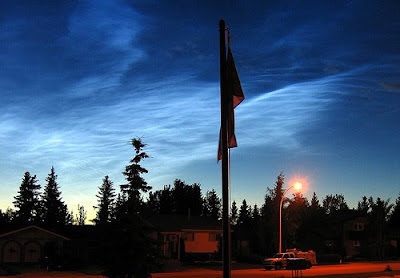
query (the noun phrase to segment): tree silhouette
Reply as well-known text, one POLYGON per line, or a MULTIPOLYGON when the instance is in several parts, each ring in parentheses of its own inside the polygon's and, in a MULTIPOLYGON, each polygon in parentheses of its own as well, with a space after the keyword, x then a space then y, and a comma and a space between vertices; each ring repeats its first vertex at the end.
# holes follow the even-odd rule
POLYGON ((237 224, 238 216, 238 209, 236 203, 236 201, 233 201, 231 207, 231 216, 230 214, 231 220, 231 225, 235 225, 237 224))
POLYGON ((146 208, 146 213, 150 215, 153 214, 171 214, 175 212, 173 192, 170 185, 164 185, 164 187, 162 190, 158 190, 153 193, 154 192, 149 192, 148 201, 147 199, 146 208))
POLYGON ((141 199, 141 193, 144 193, 151 189, 151 186, 148 186, 145 180, 141 175, 148 173, 147 169, 146 169, 140 165, 143 159, 150 157, 142 149, 147 145, 142 142, 140 138, 133 138, 131 141, 132 146, 134 147, 135 155, 130 161, 131 164, 127 165, 123 173, 128 183, 120 186, 122 192, 127 195, 127 210, 130 212, 135 213, 139 212, 142 200, 141 199))
POLYGON ((371 242, 373 253, 372 255, 377 258, 382 259, 385 257, 385 249, 384 247, 385 235, 387 231, 387 222, 389 218, 390 212, 394 204, 389 204, 389 199, 385 201, 378 197, 375 202, 371 196, 369 199, 371 210, 369 217, 369 224, 371 235, 371 242))
POLYGON ((147 197, 147 201, 145 204, 145 211, 146 215, 153 215, 160 214, 160 197, 161 191, 159 190, 154 192, 149 192, 148 199, 147 197))
POLYGON ((14 222, 15 218, 15 213, 11 208, 7 208, 7 209, 4 213, 0 208, 0 227, 3 227, 14 222))
POLYGON ((400 226, 400 193, 398 197, 399 198, 397 198, 390 217, 390 224, 392 227, 396 227, 399 228, 400 226))
POLYGON ((300 193, 296 192, 293 197, 289 202, 289 204, 286 210, 287 212, 286 218, 284 222, 286 229, 285 237, 287 244, 285 245, 289 248, 293 248, 296 247, 297 243, 301 238, 299 235, 299 229, 303 224, 305 220, 307 211, 308 203, 307 199, 300 193))
POLYGON ((59 187, 56 180, 57 176, 55 173, 54 167, 52 167, 50 173, 46 179, 47 184, 44 189, 44 192, 42 196, 42 218, 45 225, 50 226, 64 225, 67 223, 69 215, 68 212, 67 207, 63 201, 62 202, 61 193, 59 187))
POLYGON ((251 220, 251 207, 248 206, 246 201, 245 198, 242 202, 242 204, 240 207, 239 211, 238 222, 239 226, 244 226, 249 225, 249 224, 251 220))
POLYGON ((174 203, 174 209, 176 214, 185 215, 189 213, 192 215, 197 216, 201 215, 203 206, 203 201, 200 184, 195 183, 191 185, 186 184, 185 182, 178 179, 174 180, 174 186, 172 192, 174 203))
POLYGON ((326 214, 331 214, 336 212, 340 210, 341 211, 349 210, 349 208, 347 204, 343 195, 341 194, 336 194, 334 195, 330 194, 325 197, 323 201, 323 208, 326 214))
POLYGON ((170 185, 164 185, 164 186, 163 190, 160 191, 159 196, 159 204, 160 214, 169 214, 173 213, 174 209, 174 199, 172 190, 170 185))
POLYGON ((75 220, 75 224, 81 226, 85 225, 85 224, 87 217, 87 213, 83 205, 82 206, 78 204, 78 214, 76 216, 75 220))
POLYGON ((280 173, 277 177, 277 179, 272 189, 268 187, 267 192, 264 199, 264 203, 262 209, 262 235, 270 235, 265 240, 264 246, 263 248, 265 253, 272 254, 278 250, 279 240, 279 235, 278 231, 279 223, 279 216, 280 202, 283 195, 283 187, 285 180, 284 174, 280 173))
POLYGON ((36 175, 31 176, 29 172, 25 172, 22 182, 19 189, 18 195, 14 197, 15 201, 13 202, 14 206, 18 209, 16 212, 16 220, 21 224, 27 224, 31 222, 39 221, 40 200, 39 199, 40 195, 39 191, 41 186, 37 182, 36 175))
POLYGON ((318 196, 317 198, 316 192, 313 192, 313 194, 312 198, 310 202, 310 208, 312 211, 316 211, 320 209, 321 209, 321 207, 319 203, 318 196))
POLYGON ((324 247, 323 244, 324 240, 322 231, 330 224, 327 224, 327 216, 321 206, 318 197, 314 191, 309 206, 305 207, 305 212, 303 216, 302 222, 299 227, 297 231, 296 242, 298 247, 305 249, 311 249, 318 252, 324 247))
POLYGON ((97 210, 96 217, 93 221, 97 224, 104 224, 112 221, 112 219, 115 200, 116 195, 115 194, 115 190, 113 187, 113 182, 110 180, 108 175, 104 177, 102 185, 99 188, 98 194, 96 195, 98 203, 98 205, 93 207, 97 210))
POLYGON ((371 205, 366 196, 363 196, 361 201, 359 201, 357 206, 357 210, 361 215, 366 216, 368 213, 371 207, 369 206, 371 205))
POLYGON ((219 220, 221 212, 221 200, 214 189, 210 190, 212 191, 207 191, 204 202, 204 210, 203 214, 212 218, 216 220, 219 220))

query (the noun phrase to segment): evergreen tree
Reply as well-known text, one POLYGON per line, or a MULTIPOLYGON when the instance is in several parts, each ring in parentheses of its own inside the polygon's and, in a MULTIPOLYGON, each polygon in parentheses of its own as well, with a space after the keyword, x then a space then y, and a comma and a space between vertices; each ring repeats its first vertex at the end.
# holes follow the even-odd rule
POLYGON ((389 199, 385 201, 378 197, 375 202, 372 197, 369 197, 370 203, 371 211, 369 215, 369 221, 370 225, 369 225, 372 238, 372 243, 371 241, 373 253, 372 255, 376 258, 381 259, 385 258, 385 235, 387 231, 387 223, 393 204, 389 204, 389 199))
POLYGON ((398 197, 399 198, 397 198, 390 217, 390 225, 393 227, 400 227, 400 193, 398 197))
POLYGON ((99 188, 98 194, 96 195, 98 203, 98 205, 93 207, 98 210, 96 213, 96 217, 94 220, 96 224, 103 224, 111 222, 113 214, 113 208, 115 201, 115 190, 113 186, 113 182, 109 178, 108 176, 105 176, 102 184, 99 188))
POLYGON ((115 203, 113 214, 114 216, 114 220, 118 221, 119 220, 127 213, 126 210, 126 203, 127 201, 126 194, 122 193, 118 193, 115 203))
POLYGON ((50 173, 46 179, 47 184, 44 189, 44 192, 42 196, 42 218, 45 225, 49 226, 66 225, 69 217, 68 210, 66 204, 62 201, 61 194, 59 187, 57 183, 57 176, 55 173, 54 167, 52 167, 50 173))
POLYGON ((231 225, 235 225, 237 224, 238 216, 238 209, 236 204, 236 200, 235 202, 234 200, 231 206, 231 216, 230 214, 231 221, 231 225))
MULTIPOLYGON (((278 250, 279 244, 279 217, 280 203, 283 196, 283 186, 285 182, 285 178, 283 173, 280 173, 277 177, 274 187, 271 189, 267 187, 267 193, 264 200, 264 204, 262 209, 263 223, 263 234, 265 235, 269 234, 270 236, 266 240, 264 248, 267 253, 274 253, 278 250)), ((283 213, 284 216, 284 210, 283 213)))
POLYGON ((308 203, 307 199, 299 192, 293 193, 293 199, 289 200, 289 205, 286 210, 287 214, 282 226, 286 228, 284 229, 285 233, 285 237, 286 244, 283 244, 288 248, 292 248, 296 247, 298 240, 302 240, 299 236, 299 230, 305 220, 308 203))
POLYGON ((249 229, 249 234, 250 246, 252 253, 259 255, 263 254, 262 253, 262 238, 265 236, 262 234, 261 225, 261 217, 260 210, 257 205, 258 204, 254 204, 252 212, 251 210, 251 217, 249 229))
POLYGON ((134 147, 135 153, 134 158, 130 160, 130 164, 126 167, 123 173, 128 183, 120 186, 123 193, 127 195, 127 205, 128 213, 138 213, 140 209, 142 201, 141 197, 141 193, 144 193, 151 189, 151 186, 148 186, 145 180, 141 175, 148 173, 147 169, 143 168, 140 164, 142 160, 150 157, 142 149, 147 145, 142 142, 140 138, 133 138, 131 141, 132 146, 134 147))
POLYGON ((203 214, 211 217, 216 220, 220 219, 221 211, 221 200, 217 195, 216 191, 213 188, 211 191, 207 191, 204 203, 204 212, 203 214))
POLYGON ((310 203, 310 207, 312 211, 316 211, 320 209, 321 207, 319 203, 318 196, 317 198, 316 192, 313 192, 313 195, 310 203))
POLYGON ((246 201, 245 198, 242 202, 242 204, 239 210, 238 223, 240 225, 247 225, 250 223, 251 219, 251 207, 248 206, 246 201))
POLYGON ((252 211, 252 218, 253 222, 258 224, 260 220, 260 211, 257 205, 258 204, 255 204, 252 211))
POLYGON ((190 186, 189 187, 189 199, 191 206, 190 205, 191 210, 191 214, 195 216, 200 216, 202 212, 203 204, 204 201, 202 195, 201 190, 201 186, 199 183, 195 183, 190 186))
POLYGON ((306 208, 302 223, 298 229, 296 239, 297 247, 304 249, 321 250, 324 246, 324 241, 323 237, 319 231, 323 230, 328 225, 326 220, 327 218, 319 202, 319 200, 315 192, 314 192, 310 202, 310 205, 306 208))
POLYGON ((39 199, 40 195, 39 191, 41 186, 37 182, 36 175, 31 176, 29 172, 25 172, 23 179, 22 177, 22 182, 19 189, 18 195, 14 197, 15 201, 13 203, 17 209, 16 214, 16 219, 20 224, 25 224, 39 220, 39 215, 40 203, 39 199))
POLYGON ((365 196, 363 196, 361 201, 358 202, 357 211, 362 215, 366 216, 368 213, 370 209, 370 204, 367 197, 365 196))

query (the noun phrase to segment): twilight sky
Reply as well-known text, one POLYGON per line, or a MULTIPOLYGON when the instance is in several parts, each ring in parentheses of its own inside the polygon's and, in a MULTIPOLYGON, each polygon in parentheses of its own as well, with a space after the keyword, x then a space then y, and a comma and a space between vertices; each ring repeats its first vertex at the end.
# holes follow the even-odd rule
POLYGON ((50 169, 54 165, 64 202, 75 212, 79 203, 92 213, 92 206, 96 204, 96 194, 104 176, 109 175, 117 189, 124 180, 122 172, 134 154, 129 140, 134 137, 141 137, 151 158, 142 164, 150 171, 144 178, 157 190, 179 178, 189 183, 200 183, 204 193, 213 188, 221 192, 221 164, 216 163, 220 115, 218 22, 223 17, 231 31, 233 53, 246 98, 236 110, 236 134, 239 147, 231 150, 231 198, 240 204, 244 198, 251 204, 262 204, 267 187, 272 187, 279 173, 284 172, 288 183, 297 177, 307 184, 306 198, 315 191, 321 201, 326 194, 343 194, 352 208, 363 195, 395 200, 400 191, 400 3, 396 1, 163 1, 70 1, 6 1, 0 3, 0 209, 11 207, 25 171, 36 174, 43 188, 50 169))

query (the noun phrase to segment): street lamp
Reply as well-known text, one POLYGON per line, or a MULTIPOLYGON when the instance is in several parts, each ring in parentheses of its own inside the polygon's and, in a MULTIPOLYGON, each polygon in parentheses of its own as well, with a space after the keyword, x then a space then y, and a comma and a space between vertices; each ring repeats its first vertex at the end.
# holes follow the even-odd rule
POLYGON ((302 183, 300 182, 295 182, 295 183, 285 190, 281 198, 280 202, 279 221, 279 253, 282 253, 282 209, 284 197, 287 192, 292 188, 293 188, 297 191, 300 192, 300 191, 302 187, 302 183))

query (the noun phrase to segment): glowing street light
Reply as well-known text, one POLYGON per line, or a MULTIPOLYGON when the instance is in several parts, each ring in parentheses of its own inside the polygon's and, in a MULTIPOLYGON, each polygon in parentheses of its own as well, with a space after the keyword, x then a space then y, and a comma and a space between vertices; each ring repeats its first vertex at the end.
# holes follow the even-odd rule
POLYGON ((280 203, 279 222, 279 253, 282 253, 282 209, 284 197, 287 192, 292 188, 293 188, 297 191, 300 192, 302 188, 302 183, 297 181, 295 183, 285 190, 281 198, 280 203))

